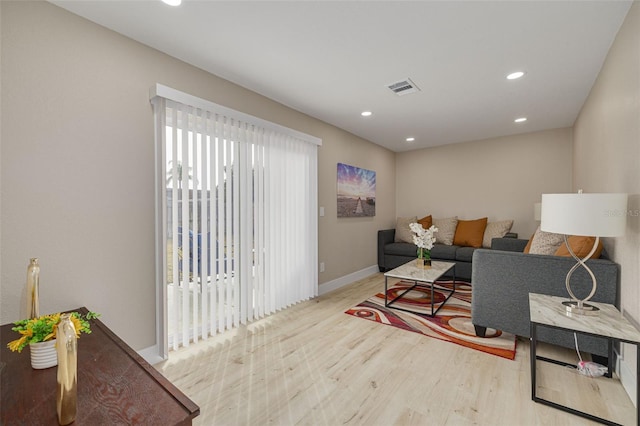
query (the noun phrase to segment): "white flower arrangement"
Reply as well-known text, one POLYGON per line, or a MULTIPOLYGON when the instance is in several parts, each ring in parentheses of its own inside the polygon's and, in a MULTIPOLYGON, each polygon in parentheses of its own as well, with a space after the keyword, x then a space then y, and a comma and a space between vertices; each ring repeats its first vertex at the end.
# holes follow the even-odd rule
POLYGON ((430 251, 433 247, 436 240, 434 234, 439 229, 432 225, 430 228, 426 229, 419 223, 411 223, 409 226, 411 231, 414 233, 413 240, 414 244, 418 247, 417 253, 419 258, 430 259, 430 251))

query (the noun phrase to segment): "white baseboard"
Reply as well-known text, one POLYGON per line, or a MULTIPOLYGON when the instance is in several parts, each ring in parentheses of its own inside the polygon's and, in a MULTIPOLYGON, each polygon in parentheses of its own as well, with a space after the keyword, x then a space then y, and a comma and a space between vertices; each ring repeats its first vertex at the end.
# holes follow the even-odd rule
POLYGON ((138 351, 136 352, 150 364, 153 365, 165 360, 159 355, 158 345, 155 345, 138 351))
POLYGON ((379 272, 378 265, 374 265, 352 273, 344 276, 325 283, 320 284, 318 291, 319 295, 323 295, 330 292, 352 283, 355 281, 365 278, 379 272))

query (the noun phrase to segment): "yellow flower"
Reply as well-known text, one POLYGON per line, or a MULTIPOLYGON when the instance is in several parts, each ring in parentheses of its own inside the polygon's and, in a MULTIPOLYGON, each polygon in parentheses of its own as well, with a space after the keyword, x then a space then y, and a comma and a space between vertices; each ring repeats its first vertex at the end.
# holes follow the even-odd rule
POLYGON ((75 332, 77 338, 80 338, 80 334, 83 328, 82 324, 79 319, 72 315, 70 319, 74 326, 75 332))
MULTIPOLYGON (((11 342, 7 345, 10 350, 20 352, 28 344, 47 341, 57 338, 57 328, 61 319, 61 312, 56 314, 44 315, 37 318, 27 319, 15 322, 12 330, 22 334, 20 338, 11 342)), ((98 318, 99 315, 94 312, 89 312, 84 315, 74 312, 70 318, 74 326, 76 335, 79 339, 81 333, 91 333, 89 320, 98 318)))
POLYGON ((21 352, 20 346, 24 344, 25 341, 33 335, 33 332, 31 328, 28 328, 24 330, 20 330, 19 333, 22 334, 22 337, 16 340, 12 341, 7 344, 7 346, 10 350, 15 352, 16 351, 21 352))

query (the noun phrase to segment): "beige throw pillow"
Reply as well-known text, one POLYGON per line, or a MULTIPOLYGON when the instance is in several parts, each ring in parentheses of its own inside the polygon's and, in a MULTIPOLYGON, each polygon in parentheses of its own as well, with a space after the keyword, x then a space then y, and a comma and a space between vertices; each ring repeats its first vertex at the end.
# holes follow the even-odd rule
POLYGON ((491 248, 491 243, 493 238, 501 238, 505 236, 511 229, 513 224, 513 220, 505 220, 501 221, 493 222, 488 222, 484 233, 482 246, 486 248, 491 248))
POLYGON ((534 254, 553 255, 564 242, 564 236, 561 234, 552 233, 541 231, 539 226, 533 237, 529 253, 534 254))
POLYGON ((439 230, 433 234, 436 239, 436 243, 448 245, 452 245, 454 238, 458 222, 457 216, 454 217, 438 219, 436 218, 433 219, 433 225, 439 230))
POLYGON ((417 222, 417 216, 411 217, 399 217, 397 218, 395 234, 395 242, 404 242, 413 243, 413 232, 409 229, 409 224, 417 222))

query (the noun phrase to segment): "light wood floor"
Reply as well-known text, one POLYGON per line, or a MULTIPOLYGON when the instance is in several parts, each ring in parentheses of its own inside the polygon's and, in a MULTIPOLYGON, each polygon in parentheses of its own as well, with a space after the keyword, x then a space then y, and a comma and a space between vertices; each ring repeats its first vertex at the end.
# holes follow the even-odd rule
MULTIPOLYGON (((519 338, 516 359, 511 361, 446 342, 346 315, 344 311, 383 289, 382 274, 377 274, 316 299, 295 305, 270 317, 172 353, 168 361, 155 365, 160 371, 201 407, 195 425, 477 425, 580 425, 593 423, 584 419, 531 401, 529 354, 529 341, 519 338)), ((618 380, 584 378, 571 369, 538 362, 538 395, 569 404, 585 403, 575 407, 624 424, 635 424, 635 408, 618 380), (562 400, 563 396, 569 396, 569 402, 562 400)), ((574 361, 576 353, 548 346, 542 348, 545 354, 574 361)))

